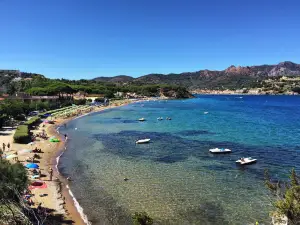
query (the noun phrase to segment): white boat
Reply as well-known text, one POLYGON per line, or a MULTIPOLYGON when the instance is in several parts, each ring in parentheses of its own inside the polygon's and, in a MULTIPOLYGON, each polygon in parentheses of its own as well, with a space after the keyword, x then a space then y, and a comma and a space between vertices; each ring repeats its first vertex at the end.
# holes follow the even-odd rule
POLYGON ((252 164, 257 162, 257 159, 254 159, 250 157, 245 157, 247 158, 242 158, 236 161, 236 163, 239 163, 241 165, 252 164))
POLYGON ((204 114, 208 114, 210 112, 204 112, 204 114))
POLYGON ((149 143, 150 141, 150 139, 142 139, 137 141, 136 140, 136 144, 140 144, 149 143))
POLYGON ((170 117, 166 117, 166 120, 171 120, 171 118, 170 117))
POLYGON ((220 148, 213 148, 215 149, 210 149, 209 152, 214 153, 229 153, 232 151, 230 149, 220 148))
POLYGON ((158 117, 157 120, 163 120, 163 117, 158 117))
POLYGON ((141 118, 137 120, 141 121, 145 121, 147 119, 143 118, 141 118))

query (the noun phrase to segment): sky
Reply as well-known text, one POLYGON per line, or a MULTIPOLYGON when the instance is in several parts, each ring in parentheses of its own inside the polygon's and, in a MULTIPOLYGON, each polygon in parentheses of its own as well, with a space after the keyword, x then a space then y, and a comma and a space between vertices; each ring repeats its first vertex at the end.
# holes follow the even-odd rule
POLYGON ((50 78, 88 79, 100 76, 128 75, 136 77, 151 73, 176 73, 197 71, 203 69, 222 70, 232 65, 247 65, 276 64, 283 61, 292 61, 300 64, 300 1, 292 0, 146 0, 0 0, 0 69, 16 69, 26 72, 40 73, 50 78))

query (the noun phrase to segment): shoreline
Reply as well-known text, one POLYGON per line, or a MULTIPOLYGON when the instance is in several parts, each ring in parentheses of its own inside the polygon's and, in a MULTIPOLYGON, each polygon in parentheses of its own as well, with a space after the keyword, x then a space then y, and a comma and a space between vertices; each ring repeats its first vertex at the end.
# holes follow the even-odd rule
MULTIPOLYGON (((74 225, 88 225, 92 224, 88 220, 87 214, 84 214, 83 209, 78 202, 73 193, 69 185, 69 181, 59 172, 58 166, 60 158, 66 150, 67 142, 68 140, 64 141, 61 141, 57 147, 57 148, 53 149, 53 155, 49 157, 50 164, 54 172, 54 177, 57 178, 61 186, 60 194, 63 196, 64 201, 65 217, 72 220, 74 225)), ((48 136, 59 135, 60 139, 64 139, 59 132, 59 127, 63 124, 69 123, 69 122, 80 118, 86 116, 96 113, 111 109, 128 105, 133 103, 145 101, 150 99, 146 99, 142 100, 132 100, 128 102, 127 101, 123 102, 119 105, 115 105, 109 106, 105 108, 100 108, 82 115, 65 119, 60 120, 54 124, 49 126, 49 127, 46 131, 48 136)))
POLYGON ((259 92, 255 91, 243 93, 244 92, 228 91, 224 91, 204 90, 200 90, 198 91, 193 91, 189 92, 192 93, 194 95, 236 95, 261 96, 269 96, 267 95, 274 96, 297 96, 300 95, 294 92, 279 93, 267 92, 259 92))

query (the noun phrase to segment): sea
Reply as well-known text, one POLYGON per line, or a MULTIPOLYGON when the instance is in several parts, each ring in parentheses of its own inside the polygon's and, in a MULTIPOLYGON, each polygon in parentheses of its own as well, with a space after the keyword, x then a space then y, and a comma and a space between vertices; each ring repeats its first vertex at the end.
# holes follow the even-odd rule
POLYGON ((60 159, 58 168, 63 175, 71 178, 69 185, 70 191, 76 200, 77 206, 90 224, 101 225, 123 225, 132 224, 131 216, 136 212, 145 212, 154 220, 155 224, 198 225, 255 224, 256 220, 260 224, 271 224, 270 213, 274 208, 272 204, 274 198, 264 185, 264 170, 268 169, 273 180, 287 180, 289 172, 293 167, 300 172, 300 96, 197 95, 195 99, 144 101, 88 115, 69 122, 66 127, 60 127, 60 133, 69 135, 66 150, 60 159), (258 160, 256 164, 244 166, 237 165, 235 161, 242 157, 252 157, 258 160), (215 155, 208 152, 210 148, 228 148, 232 150, 231 154, 215 155), (135 144, 137 139, 151 138, 149 144, 135 144), (146 119, 143 123, 137 120, 142 117, 146 119), (163 116, 163 120, 156 119, 163 116), (165 120, 168 116, 172 120, 165 120))

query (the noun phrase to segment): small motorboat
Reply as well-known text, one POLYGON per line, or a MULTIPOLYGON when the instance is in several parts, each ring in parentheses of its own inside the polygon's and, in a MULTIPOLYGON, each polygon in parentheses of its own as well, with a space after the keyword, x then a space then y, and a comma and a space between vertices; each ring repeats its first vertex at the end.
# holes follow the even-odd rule
POLYGON ((157 120, 163 120, 163 117, 158 117, 157 120))
POLYGON ((245 157, 247 158, 242 158, 236 161, 236 163, 240 163, 238 164, 243 165, 252 164, 257 162, 257 159, 253 159, 252 157, 245 157))
POLYGON ((204 112, 204 114, 208 114, 210 112, 204 112))
POLYGON ((213 148, 215 149, 210 149, 209 152, 214 153, 229 153, 232 151, 230 149, 220 148, 213 148))
POLYGON ((141 118, 137 120, 141 121, 145 121, 147 119, 143 118, 141 118))
POLYGON ((166 117, 166 120, 171 120, 171 118, 170 117, 166 117))
POLYGON ((151 142, 150 141, 150 139, 142 139, 137 141, 136 140, 136 144, 143 144, 151 142))

